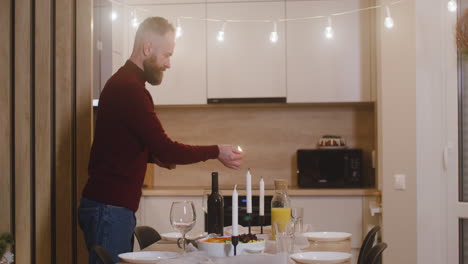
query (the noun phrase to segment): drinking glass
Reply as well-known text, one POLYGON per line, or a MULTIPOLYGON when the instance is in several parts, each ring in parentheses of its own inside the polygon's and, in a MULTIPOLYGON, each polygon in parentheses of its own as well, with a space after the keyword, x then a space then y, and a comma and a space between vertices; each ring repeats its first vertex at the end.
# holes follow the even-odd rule
POLYGON ((294 223, 295 232, 297 233, 301 233, 304 232, 303 227, 303 208, 298 207, 294 207, 292 208, 291 209, 291 218, 294 223))
POLYGON ((275 231, 276 249, 276 253, 285 253, 289 254, 292 253, 294 242, 294 224, 293 220, 288 222, 276 222, 272 225, 275 231))
POLYGON ((186 254, 186 234, 194 227, 196 220, 196 214, 193 202, 191 201, 181 201, 179 202, 173 202, 171 207, 170 216, 170 221, 173 228, 181 233, 182 237, 183 247, 183 253, 186 254))
POLYGON ((209 190, 205 190, 203 191, 202 202, 202 209, 204 213, 204 231, 207 232, 208 230, 208 197, 211 193, 211 191, 209 190))

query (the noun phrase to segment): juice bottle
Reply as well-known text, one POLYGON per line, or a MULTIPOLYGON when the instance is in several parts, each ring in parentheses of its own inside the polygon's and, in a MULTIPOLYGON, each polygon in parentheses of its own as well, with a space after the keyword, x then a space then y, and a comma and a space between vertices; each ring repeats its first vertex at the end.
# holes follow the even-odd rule
POLYGON ((291 202, 287 194, 287 187, 288 183, 287 180, 278 179, 274 181, 275 187, 275 192, 271 202, 271 213, 272 235, 272 239, 276 239, 275 238, 274 222, 282 223, 278 226, 280 229, 284 228, 285 224, 291 220, 291 202))

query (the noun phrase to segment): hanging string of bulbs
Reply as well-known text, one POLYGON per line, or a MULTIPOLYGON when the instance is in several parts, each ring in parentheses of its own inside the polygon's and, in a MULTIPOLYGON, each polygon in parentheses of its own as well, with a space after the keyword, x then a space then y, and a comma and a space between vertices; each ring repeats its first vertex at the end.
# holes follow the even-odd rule
MULTIPOLYGON (((279 35, 277 29, 277 23, 291 21, 304 20, 325 19, 328 21, 324 31, 324 35, 326 39, 334 39, 334 32, 332 22, 332 17, 344 15, 377 9, 384 8, 385 12, 384 24, 386 28, 391 29, 393 28, 395 24, 391 14, 390 7, 403 2, 406 0, 398 0, 390 3, 362 8, 339 13, 335 13, 328 15, 322 15, 306 17, 292 18, 273 20, 238 20, 228 19, 224 20, 207 18, 183 17, 185 16, 178 17, 176 21, 176 38, 182 37, 183 32, 181 20, 198 20, 222 23, 220 29, 217 33, 216 38, 218 42, 224 42, 225 38, 225 31, 228 23, 244 23, 248 22, 253 23, 271 23, 273 28, 269 36, 270 42, 275 43, 279 41, 279 35)), ((149 13, 149 11, 145 9, 130 7, 116 0, 107 0, 110 2, 119 5, 127 7, 134 10, 131 13, 131 23, 134 28, 137 28, 140 23, 138 19, 137 12, 142 12, 149 13)), ((449 0, 447 4, 447 9, 451 12, 456 12, 457 8, 457 4, 456 0, 449 0)), ((111 11, 111 18, 114 22, 118 17, 118 13, 115 11, 111 11)))

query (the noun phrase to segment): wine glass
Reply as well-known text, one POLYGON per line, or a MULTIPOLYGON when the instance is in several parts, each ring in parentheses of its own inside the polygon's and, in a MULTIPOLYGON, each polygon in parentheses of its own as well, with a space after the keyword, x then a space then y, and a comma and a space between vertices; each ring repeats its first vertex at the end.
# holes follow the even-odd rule
POLYGON ((170 221, 173 228, 181 233, 182 237, 183 247, 183 253, 186 254, 186 240, 185 235, 194 227, 196 220, 196 214, 193 202, 191 201, 180 201, 176 202, 173 202, 171 207, 170 216, 170 221))
POLYGON ((205 221, 204 230, 206 233, 208 230, 208 224, 207 226, 208 220, 207 216, 208 214, 208 204, 207 199, 208 201, 208 196, 210 195, 211 191, 209 190, 205 190, 203 191, 202 202, 202 209, 204 213, 204 217, 205 221))
POLYGON ((303 208, 296 207, 292 207, 294 208, 291 208, 291 216, 293 223, 294 221, 295 231, 297 233, 303 233, 303 212, 304 212, 303 208))

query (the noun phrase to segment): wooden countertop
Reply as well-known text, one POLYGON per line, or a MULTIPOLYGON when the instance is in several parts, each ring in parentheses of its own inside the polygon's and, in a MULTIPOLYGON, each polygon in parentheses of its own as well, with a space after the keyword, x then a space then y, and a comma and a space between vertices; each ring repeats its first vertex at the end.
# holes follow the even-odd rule
MULTIPOLYGON (((293 187, 288 190, 288 195, 291 196, 375 196, 380 194, 377 189, 307 189, 301 188, 293 187)), ((199 196, 203 195, 204 191, 210 192, 211 189, 208 187, 163 187, 143 188, 142 191, 143 196, 199 196)), ((221 193, 224 195, 229 195, 232 193, 232 189, 226 188, 221 187, 221 193)), ((273 195, 274 190, 270 189, 265 190, 265 195, 273 195)), ((245 189, 239 187, 238 191, 240 195, 245 195, 245 189)), ((257 196, 259 195, 259 190, 252 190, 252 195, 257 196)))

